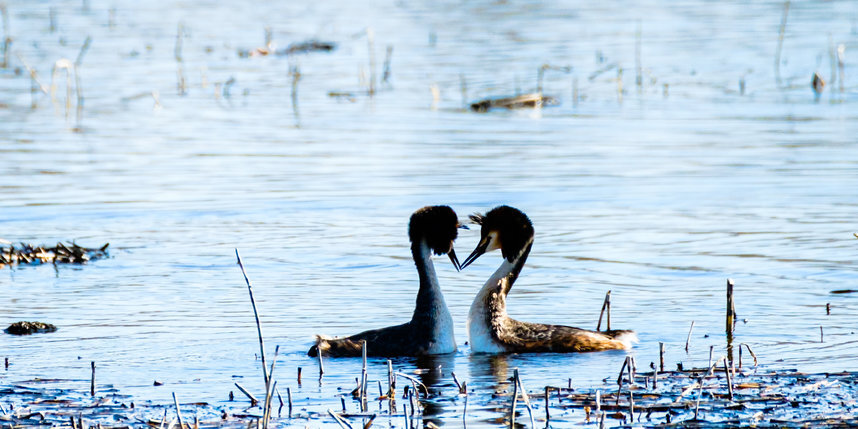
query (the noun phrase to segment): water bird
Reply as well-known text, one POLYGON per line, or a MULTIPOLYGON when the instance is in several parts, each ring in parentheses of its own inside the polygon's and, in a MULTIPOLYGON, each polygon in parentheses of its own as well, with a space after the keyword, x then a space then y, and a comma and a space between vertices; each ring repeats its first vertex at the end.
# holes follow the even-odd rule
POLYGON ((412 256, 419 274, 419 288, 414 312, 410 321, 404 324, 366 331, 345 338, 334 338, 318 335, 315 343, 308 351, 308 356, 316 356, 320 352, 327 356, 361 356, 361 341, 366 341, 368 355, 379 356, 419 356, 451 353, 456 350, 453 327, 453 321, 440 288, 431 257, 433 253, 437 255, 446 254, 458 272, 460 266, 453 247, 460 225, 456 214, 449 206, 428 206, 415 211, 410 218, 409 229, 412 256))
POLYGON ((574 327, 517 321, 508 316, 506 308, 507 295, 523 267, 533 245, 534 230, 530 219, 518 209, 507 206, 499 206, 482 215, 478 214, 469 216, 474 223, 481 225, 481 238, 475 249, 461 265, 462 270, 483 254, 500 248, 504 261, 486 282, 475 298, 469 310, 468 327, 470 346, 474 353, 535 352, 584 352, 629 349, 636 337, 633 331, 623 330, 592 331, 574 327))

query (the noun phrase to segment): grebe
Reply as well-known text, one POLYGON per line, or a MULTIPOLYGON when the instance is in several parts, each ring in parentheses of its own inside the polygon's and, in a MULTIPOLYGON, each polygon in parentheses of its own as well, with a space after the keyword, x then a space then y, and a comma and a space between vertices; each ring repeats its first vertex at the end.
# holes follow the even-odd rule
POLYGON ((481 241, 459 268, 464 269, 485 252, 500 249, 504 259, 501 265, 479 291, 470 308, 468 322, 469 340, 472 351, 478 353, 528 352, 584 352, 631 348, 631 342, 637 341, 633 331, 625 330, 591 331, 573 327, 523 322, 512 319, 507 315, 506 306, 507 295, 524 265, 533 244, 534 230, 531 222, 523 212, 508 206, 499 206, 483 215, 472 215, 470 219, 481 226, 481 241))
POLYGON ((307 355, 316 356, 320 351, 326 356, 361 356, 361 342, 365 340, 367 344, 367 354, 377 356, 416 356, 452 353, 456 350, 452 318, 446 304, 439 285, 431 258, 433 253, 437 255, 447 254, 458 272, 460 265, 453 248, 453 243, 457 236, 459 225, 457 214, 449 206, 428 206, 415 211, 410 219, 409 228, 412 255, 419 275, 419 289, 412 319, 408 322, 400 325, 367 331, 343 338, 316 337, 316 344, 310 348, 307 355))

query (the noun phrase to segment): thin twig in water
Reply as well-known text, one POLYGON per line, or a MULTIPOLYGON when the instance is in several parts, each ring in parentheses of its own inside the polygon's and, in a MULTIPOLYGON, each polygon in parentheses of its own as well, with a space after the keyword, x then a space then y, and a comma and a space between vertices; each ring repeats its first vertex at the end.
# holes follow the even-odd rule
POLYGON ((689 346, 694 324, 696 322, 692 321, 690 327, 685 347, 685 351, 688 352, 689 350, 689 346))
MULTIPOLYGON (((610 305, 610 298, 611 290, 607 291, 607 292, 601 308, 599 317, 597 325, 597 331, 600 331, 601 324, 603 315, 607 309, 610 305)), ((609 315, 607 325, 609 331, 610 328, 610 317, 609 315)))
MULTIPOLYGON (((235 249, 236 258, 247 285, 252 306, 254 313, 260 347, 260 354, 262 366, 264 382, 267 390, 269 383, 269 376, 267 370, 265 359, 265 354, 263 338, 260 321, 252 290, 252 286, 242 262, 238 249, 235 249)), ((319 353, 320 357, 321 360, 321 353, 319 353)))

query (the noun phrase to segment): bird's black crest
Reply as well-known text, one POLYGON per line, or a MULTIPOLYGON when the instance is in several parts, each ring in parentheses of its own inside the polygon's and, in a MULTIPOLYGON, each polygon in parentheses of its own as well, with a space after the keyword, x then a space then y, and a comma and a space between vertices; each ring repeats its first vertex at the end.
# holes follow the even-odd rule
POLYGON ((458 230, 458 218, 455 212, 448 206, 426 206, 414 212, 410 219, 409 230, 409 237, 411 242, 417 244, 421 239, 425 238, 428 244, 435 254, 439 255, 448 253, 452 247, 453 241, 457 238, 458 230))
POLYGON ((469 216, 474 223, 481 225, 481 234, 483 237, 487 235, 492 231, 497 231, 500 242, 503 257, 512 262, 521 252, 533 237, 534 231, 531 221, 524 213, 517 209, 506 205, 502 205, 494 208, 484 215, 476 214, 469 216))

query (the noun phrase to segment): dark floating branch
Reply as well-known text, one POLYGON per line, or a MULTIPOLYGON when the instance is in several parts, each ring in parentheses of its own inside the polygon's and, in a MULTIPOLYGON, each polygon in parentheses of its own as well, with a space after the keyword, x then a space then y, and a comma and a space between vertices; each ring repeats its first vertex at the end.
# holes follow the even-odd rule
POLYGON ((80 246, 72 242, 67 245, 59 242, 54 247, 36 246, 25 243, 19 243, 20 247, 16 247, 14 244, 0 240, 0 268, 10 265, 21 264, 61 263, 80 264, 84 264, 91 260, 108 257, 107 249, 110 243, 105 244, 99 248, 88 248, 80 246), (10 245, 8 247, 2 246, 3 242, 10 245))

